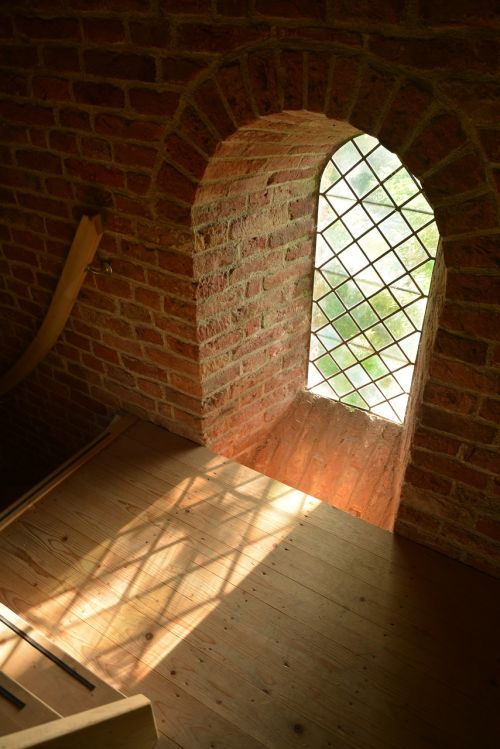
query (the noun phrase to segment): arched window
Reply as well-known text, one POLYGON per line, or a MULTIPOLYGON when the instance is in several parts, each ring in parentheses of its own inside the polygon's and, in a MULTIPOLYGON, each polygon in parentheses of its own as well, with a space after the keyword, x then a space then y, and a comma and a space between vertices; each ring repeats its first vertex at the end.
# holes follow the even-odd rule
POLYGON ((432 209, 423 194, 418 180, 407 171, 397 156, 386 149, 373 137, 363 134, 350 139, 332 155, 322 174, 319 196, 309 365, 307 389, 314 393, 364 410, 398 423, 404 421, 439 236, 432 209))

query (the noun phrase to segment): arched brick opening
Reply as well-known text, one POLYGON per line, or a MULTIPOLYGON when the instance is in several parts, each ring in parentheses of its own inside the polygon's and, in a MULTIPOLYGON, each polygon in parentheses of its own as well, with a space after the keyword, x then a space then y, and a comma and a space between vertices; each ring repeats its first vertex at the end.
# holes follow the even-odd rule
MULTIPOLYGON (((200 165, 195 181, 201 180, 196 194, 193 178, 189 179, 194 197, 192 214, 195 233, 194 271, 199 299, 197 307, 200 377, 200 422, 202 439, 226 454, 233 454, 241 437, 242 415, 249 435, 263 426, 263 419, 273 419, 302 379, 302 362, 292 341, 291 330, 278 325, 266 331, 249 311, 261 312, 248 301, 261 287, 251 285, 252 274, 263 274, 262 251, 283 250, 291 224, 284 231, 285 211, 268 205, 266 191, 272 170, 269 152, 263 152, 254 132, 279 132, 282 123, 310 122, 314 113, 377 136, 422 182, 425 193, 433 205, 441 235, 444 258, 447 264, 469 235, 487 234, 496 224, 495 201, 476 138, 465 131, 462 117, 452 112, 425 82, 396 76, 353 55, 314 54, 305 51, 261 49, 223 65, 193 92, 192 101, 197 113, 197 127, 193 129, 193 110, 179 119, 184 138, 201 150, 199 121, 211 137, 209 166, 200 165), (283 233, 278 247, 259 245, 254 216, 261 210, 268 227, 283 233), (266 349, 282 358, 288 375, 277 388, 272 387, 273 359, 264 363, 266 349), (243 268, 234 267, 234 247, 238 243, 248 251, 246 284, 243 268), (251 359, 266 374, 261 382, 251 370, 251 359), (244 316, 235 300, 245 287, 244 316), (225 182, 234 192, 216 191, 217 181, 225 182), (221 221, 213 219, 215 209, 227 212, 221 221), (238 173, 223 172, 231 160, 238 173), (216 334, 205 322, 225 328, 216 334), (226 270, 214 270, 221 257, 226 270), (250 177, 245 171, 250 161, 254 161, 250 177), (240 289, 231 296, 231 286, 237 283, 240 289), (221 315, 221 301, 228 304, 221 315), (202 266, 210 257, 211 268, 202 266), (248 335, 247 347, 241 335, 248 335)), ((441 549, 447 532, 446 516, 455 513, 456 497, 464 489, 450 481, 461 471, 462 460, 459 443, 446 442, 446 456, 438 460, 446 477, 437 478, 431 465, 435 446, 443 437, 438 433, 449 429, 458 436, 464 426, 460 416, 442 417, 439 407, 455 399, 454 382, 436 386, 428 381, 428 372, 437 372, 440 352, 455 350, 461 343, 441 329, 439 314, 444 301, 445 263, 438 263, 433 295, 434 318, 427 326, 428 338, 423 340, 419 382, 415 388, 402 449, 402 471, 409 455, 411 463, 405 475, 397 530, 441 549), (433 510, 427 514, 429 490, 433 510), (438 506, 439 519, 430 516, 438 506)), ((298 248, 302 239, 304 255, 294 261, 306 279, 311 247, 310 198, 314 175, 319 176, 318 166, 335 145, 332 141, 317 153, 294 153, 311 162, 302 161, 304 194, 293 196, 287 207, 287 218, 303 228, 295 238, 298 248), (304 198, 301 209, 291 203, 304 198), (304 210, 304 215, 292 214, 290 210, 304 210)), ((276 281, 292 287, 297 279, 281 265, 267 280, 268 288, 276 281)), ((495 432, 486 424, 480 429, 489 445, 495 432)), ((307 294, 302 290, 295 298, 297 316, 307 294)), ((189 156, 180 169, 186 179, 189 171, 189 156)), ((482 475, 478 480, 483 488, 492 482, 482 475)), ((278 320, 276 307, 267 319, 278 320)), ((488 238, 483 252, 490 255, 488 238)))

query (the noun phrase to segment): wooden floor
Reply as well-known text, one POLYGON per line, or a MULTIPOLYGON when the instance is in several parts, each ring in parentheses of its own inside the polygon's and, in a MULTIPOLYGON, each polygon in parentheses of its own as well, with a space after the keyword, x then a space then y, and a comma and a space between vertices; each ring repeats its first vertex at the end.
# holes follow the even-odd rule
POLYGON ((500 738, 499 582, 390 534, 151 425, 140 422, 0 534, 0 596, 2 601, 125 694, 143 693, 152 699, 165 747, 243 749, 301 747, 351 749, 498 749, 500 738))
POLYGON ((401 426, 337 402, 300 390, 281 418, 273 424, 252 448, 238 455, 238 461, 264 474, 317 497, 334 506, 388 530, 393 530, 400 490, 397 480, 401 478, 400 454, 401 426))

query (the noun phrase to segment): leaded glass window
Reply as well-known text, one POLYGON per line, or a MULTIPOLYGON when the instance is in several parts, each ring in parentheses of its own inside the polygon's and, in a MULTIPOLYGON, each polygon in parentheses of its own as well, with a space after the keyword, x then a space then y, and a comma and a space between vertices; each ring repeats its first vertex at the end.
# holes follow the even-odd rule
POLYGON ((423 194, 419 181, 407 171, 396 155, 387 150, 373 137, 363 134, 352 138, 333 154, 323 171, 319 194, 309 365, 307 389, 314 393, 364 410, 398 423, 404 420, 439 237, 432 209, 423 194))

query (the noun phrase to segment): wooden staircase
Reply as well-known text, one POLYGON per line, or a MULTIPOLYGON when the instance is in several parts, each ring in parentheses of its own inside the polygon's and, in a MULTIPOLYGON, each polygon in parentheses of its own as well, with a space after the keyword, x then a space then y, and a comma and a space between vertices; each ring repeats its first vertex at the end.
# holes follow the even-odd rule
POLYGON ((157 734, 150 702, 141 695, 127 698, 65 653, 8 608, 0 604, 0 749, 76 749, 91 746, 95 749, 151 749, 156 746, 157 734))

